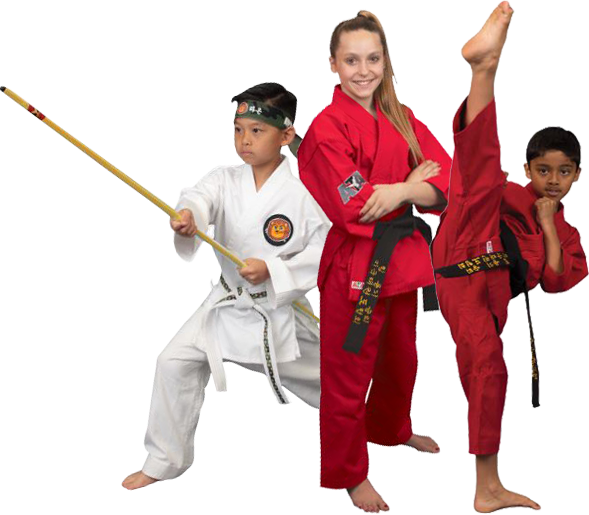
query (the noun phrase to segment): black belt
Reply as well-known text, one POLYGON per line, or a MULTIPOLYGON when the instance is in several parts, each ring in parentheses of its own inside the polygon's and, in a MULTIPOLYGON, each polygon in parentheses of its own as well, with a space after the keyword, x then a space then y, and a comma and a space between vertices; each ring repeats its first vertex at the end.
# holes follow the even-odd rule
POLYGON ((523 292, 525 298, 531 345, 532 365, 532 403, 534 407, 539 407, 539 373, 531 315, 527 283, 527 273, 529 266, 528 262, 522 257, 517 238, 506 223, 501 220, 500 225, 500 236, 505 252, 498 252, 485 254, 455 264, 437 269, 434 271, 446 278, 450 278, 470 275, 478 272, 491 270, 496 268, 509 267, 510 271, 510 279, 511 297, 514 298, 523 292))
MULTIPOLYGON (((398 242, 404 238, 410 236, 418 229, 427 243, 431 244, 431 229, 425 221, 413 215, 411 205, 403 214, 396 218, 387 222, 377 222, 372 238, 378 242, 373 253, 370 267, 363 286, 343 348, 358 355, 362 347, 372 315, 382 288, 391 257, 398 242)), ((424 310, 430 311, 439 309, 435 289, 435 284, 423 287, 423 296, 424 310)))

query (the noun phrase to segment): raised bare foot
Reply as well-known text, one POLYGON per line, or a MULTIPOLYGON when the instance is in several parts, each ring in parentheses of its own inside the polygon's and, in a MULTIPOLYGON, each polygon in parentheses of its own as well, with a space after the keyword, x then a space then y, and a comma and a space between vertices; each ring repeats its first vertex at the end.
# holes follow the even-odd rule
POLYGON ((377 513, 381 510, 388 512, 389 508, 382 498, 373 487, 368 479, 366 479, 357 486, 347 490, 350 496, 354 505, 359 508, 367 512, 377 513))
POLYGON ((513 10, 507 1, 502 1, 495 9, 485 23, 482 29, 472 38, 465 44, 462 50, 462 55, 475 71, 478 69, 485 70, 493 70, 497 68, 500 55, 505 42, 509 25, 513 12, 513 10))
POLYGON ((141 470, 130 475, 123 481, 122 486, 129 490, 132 490, 147 486, 153 483, 158 481, 158 479, 153 478, 144 474, 141 470))
POLYGON ((484 513, 490 513, 504 508, 513 507, 528 507, 536 510, 540 510, 540 505, 526 497, 507 490, 501 485, 495 487, 486 489, 483 491, 477 491, 475 498, 474 507, 477 512, 484 513))
POLYGON ((403 444, 414 448, 421 452, 438 453, 441 451, 437 443, 431 438, 426 436, 422 436, 413 434, 408 441, 403 444))

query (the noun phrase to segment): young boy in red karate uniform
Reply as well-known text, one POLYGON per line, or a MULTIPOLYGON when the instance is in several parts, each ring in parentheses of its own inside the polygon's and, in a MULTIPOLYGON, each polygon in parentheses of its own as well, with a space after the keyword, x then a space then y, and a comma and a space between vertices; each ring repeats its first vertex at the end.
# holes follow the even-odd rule
MULTIPOLYGON (((502 2, 494 11, 481 31, 465 45, 462 52, 472 69, 472 82, 468 98, 460 108, 454 120, 455 152, 451 174, 449 202, 432 247, 439 303, 457 346, 457 358, 461 381, 469 403, 469 428, 470 452, 477 456, 477 487, 474 506, 477 511, 488 512, 510 506, 526 506, 539 510, 539 505, 525 497, 506 490, 499 481, 497 461, 507 378, 500 335, 507 318, 507 308, 514 285, 514 272, 518 269, 521 279, 520 289, 525 293, 539 283, 546 292, 567 291, 587 275, 587 265, 578 232, 565 221, 561 200, 579 178, 580 148, 574 134, 559 128, 548 128, 536 134, 528 144, 526 174, 531 181, 526 187, 507 181, 500 165, 500 149, 497 135, 494 96, 494 82, 499 59, 513 11, 507 2, 502 2)), ((533 405, 539 405, 538 374, 533 346, 533 405)))

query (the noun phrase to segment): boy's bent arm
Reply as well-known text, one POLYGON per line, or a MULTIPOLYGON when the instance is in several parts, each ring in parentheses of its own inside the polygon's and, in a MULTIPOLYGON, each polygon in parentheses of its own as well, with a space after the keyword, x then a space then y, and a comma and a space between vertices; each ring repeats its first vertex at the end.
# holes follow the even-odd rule
MULTIPOLYGON (((550 264, 549 257, 549 250, 547 242, 547 238, 552 238, 544 232, 547 259, 541 279, 541 286, 544 291, 551 293, 566 291, 577 284, 588 275, 587 263, 585 254, 581 245, 579 232, 572 227, 568 236, 562 243, 558 242, 560 249, 560 257, 562 268, 560 273, 550 264)), ((552 241, 552 248, 556 247, 552 241)))

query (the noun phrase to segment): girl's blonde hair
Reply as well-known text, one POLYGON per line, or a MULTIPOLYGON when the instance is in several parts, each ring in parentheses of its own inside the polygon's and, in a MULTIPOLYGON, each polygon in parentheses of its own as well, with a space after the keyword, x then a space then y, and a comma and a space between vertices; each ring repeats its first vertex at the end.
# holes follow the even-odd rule
POLYGON ((375 15, 367 11, 360 11, 356 18, 342 22, 335 28, 331 38, 330 47, 331 56, 334 60, 342 32, 350 32, 358 30, 364 30, 378 34, 384 51, 384 77, 375 92, 375 96, 381 111, 408 143, 415 167, 425 159, 412 126, 409 120, 408 109, 398 101, 393 83, 393 70, 383 27, 375 15))

